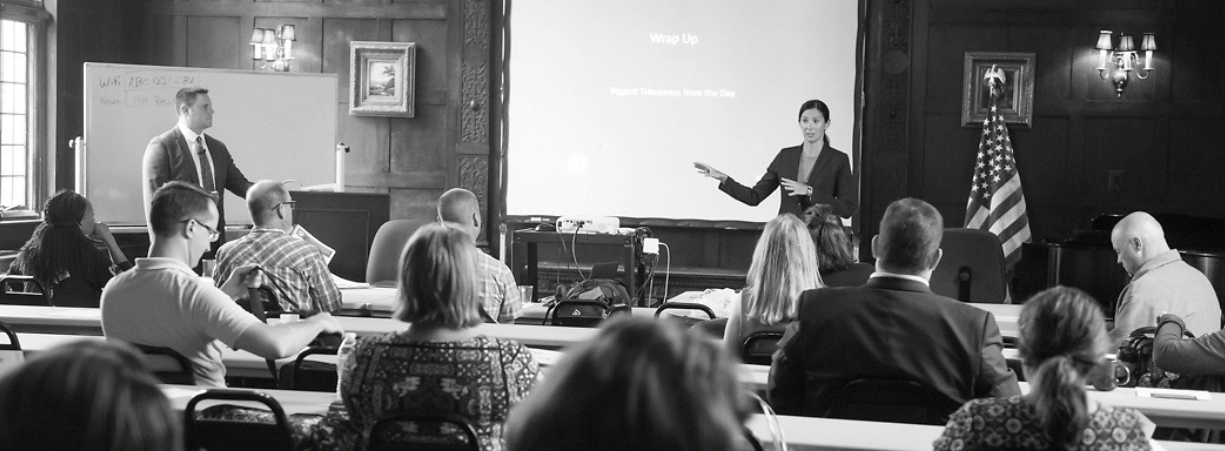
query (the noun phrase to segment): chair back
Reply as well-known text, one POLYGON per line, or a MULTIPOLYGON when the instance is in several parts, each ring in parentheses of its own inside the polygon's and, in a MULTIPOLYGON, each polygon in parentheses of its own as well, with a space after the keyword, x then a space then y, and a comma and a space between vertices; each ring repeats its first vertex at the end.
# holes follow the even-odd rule
POLYGON ((267 394, 246 390, 222 389, 209 389, 194 396, 188 403, 184 411, 186 450, 193 451, 204 449, 215 451, 264 450, 271 451, 292 451, 294 447, 292 432, 288 419, 279 402, 267 394), (274 423, 197 418, 196 406, 202 401, 241 401, 262 404, 272 412, 274 423))
POLYGON ((712 309, 705 305, 699 303, 685 302, 664 302, 655 310, 655 318, 664 318, 668 320, 679 322, 689 329, 699 324, 718 318, 712 309), (667 310, 680 310, 701 311, 706 317, 704 318, 697 318, 687 315, 662 314, 667 310))
POLYGON ((433 413, 399 412, 385 415, 377 420, 372 426, 366 451, 479 451, 481 447, 475 427, 468 418, 452 413, 433 413), (455 440, 439 441, 435 436, 427 440, 414 441, 410 431, 433 431, 440 435, 455 436, 455 440), (404 423, 413 423, 414 427, 408 427, 404 423))
POLYGON ((3 332, 8 338, 9 342, 6 344, 0 344, 0 350, 11 350, 18 351, 22 350, 17 334, 16 334, 8 323, 0 322, 0 332, 3 332))
POLYGON ((0 275, 0 304, 11 305, 21 305, 54 306, 41 283, 36 280, 31 276, 17 275, 0 275))
POLYGON ((433 221, 416 219, 387 221, 377 231, 371 248, 366 271, 366 282, 373 284, 394 284, 399 278, 399 260, 409 239, 418 228, 433 221))
POLYGON ((823 416, 830 418, 885 422, 938 425, 944 425, 950 412, 941 413, 935 403, 937 398, 926 386, 910 380, 862 378, 849 381, 833 395, 823 416))
POLYGON ((747 364, 764 365, 771 365, 773 355, 778 348, 778 341, 783 337, 783 332, 777 331, 759 331, 749 335, 743 342, 741 355, 743 362, 747 364))
POLYGON ((134 344, 133 345, 143 353, 145 362, 151 372, 163 383, 171 384, 194 385, 195 383, 192 363, 184 356, 171 348, 134 344))
POLYGON ((1006 267, 1001 243, 996 235, 988 231, 978 229, 956 228, 944 229, 941 247, 943 255, 930 280, 932 292, 966 302, 985 303, 1003 303, 1006 298, 1006 267))
POLYGON ((311 346, 299 354, 292 365, 281 366, 281 373, 279 379, 281 389, 329 392, 335 392, 338 382, 337 365, 314 360, 308 360, 307 357, 314 355, 337 355, 338 348, 334 346, 311 346))

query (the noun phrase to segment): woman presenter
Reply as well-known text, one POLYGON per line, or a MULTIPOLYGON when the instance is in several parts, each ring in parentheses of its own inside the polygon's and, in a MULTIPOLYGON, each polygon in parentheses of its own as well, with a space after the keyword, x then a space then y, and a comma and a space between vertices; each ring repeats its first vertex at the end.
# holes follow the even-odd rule
POLYGON ((798 121, 804 140, 801 145, 782 149, 775 157, 764 174, 753 187, 747 187, 737 182, 726 174, 704 163, 695 161, 694 165, 702 175, 720 180, 719 189, 747 205, 755 206, 768 197, 781 185, 783 192, 778 214, 791 213, 799 217, 806 208, 815 204, 829 204, 836 215, 849 218, 855 211, 856 186, 853 180, 848 157, 843 153, 829 146, 829 139, 825 132, 831 122, 828 106, 820 100, 810 100, 800 105, 798 121))

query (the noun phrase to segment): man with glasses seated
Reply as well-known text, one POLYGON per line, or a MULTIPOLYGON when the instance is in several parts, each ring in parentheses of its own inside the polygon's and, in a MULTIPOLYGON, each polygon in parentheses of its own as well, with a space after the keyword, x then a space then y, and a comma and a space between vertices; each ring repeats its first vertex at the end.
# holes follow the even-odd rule
POLYGON ((212 276, 217 283, 225 282, 240 266, 259 265, 283 310, 307 316, 320 312, 332 312, 342 308, 341 294, 332 277, 322 253, 318 247, 299 237, 291 234, 294 226, 294 204, 289 193, 281 183, 266 180, 258 182, 251 187, 246 196, 249 211, 255 227, 248 235, 225 244, 218 250, 216 271, 212 276))
POLYGON ((132 269, 112 279, 104 288, 101 299, 102 326, 105 336, 140 345, 170 348, 186 357, 192 364, 196 385, 224 387, 225 368, 221 359, 221 344, 248 351, 266 359, 278 359, 296 354, 321 333, 340 333, 343 329, 331 315, 322 312, 300 322, 274 325, 265 324, 234 302, 247 293, 248 282, 255 275, 254 266, 237 267, 220 287, 211 286, 191 270, 220 234, 217 229, 218 211, 213 194, 186 182, 172 181, 158 189, 152 196, 149 219, 153 239, 148 258, 138 258, 132 269))

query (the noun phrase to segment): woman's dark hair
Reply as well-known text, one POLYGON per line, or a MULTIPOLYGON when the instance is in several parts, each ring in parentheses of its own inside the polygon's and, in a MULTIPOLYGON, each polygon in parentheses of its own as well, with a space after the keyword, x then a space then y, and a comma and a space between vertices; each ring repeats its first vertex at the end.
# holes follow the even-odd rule
POLYGON ((731 451, 743 444, 742 433, 748 414, 748 398, 741 389, 733 357, 716 342, 686 331, 669 321, 627 317, 609 321, 598 336, 569 350, 530 396, 512 411, 506 425, 507 449, 512 451, 593 450, 610 451, 654 449, 684 451, 731 451))
MULTIPOLYGON (((811 109, 817 109, 822 115, 826 122, 827 121, 831 120, 830 112, 828 106, 823 101, 814 99, 803 102, 797 114, 797 121, 801 118, 804 112, 811 109)), ((827 132, 824 136, 824 141, 827 146, 830 144, 830 139, 827 132)))
POLYGON ((83 340, 40 353, 0 379, 0 445, 0 449, 67 451, 156 451, 182 449, 181 415, 175 413, 159 387, 158 382, 148 371, 138 353, 126 344, 96 340, 83 340))
POLYGON ((825 204, 815 204, 804 211, 804 218, 809 232, 816 247, 819 271, 823 273, 845 269, 855 262, 852 239, 847 233, 839 217, 833 213, 832 206, 825 204))
POLYGON ((1075 288, 1057 286, 1036 294, 1025 303, 1019 318, 1020 335, 1019 352, 1026 368, 1034 371, 1029 376, 1037 414, 1042 428, 1054 449, 1066 449, 1075 445, 1081 438, 1090 421, 1086 400, 1085 387, 1088 376, 1103 360, 1108 342, 1103 315, 1095 300, 1084 292, 1075 288))
POLYGON ((89 268, 108 267, 110 263, 106 256, 98 250, 79 227, 90 205, 86 198, 71 190, 61 190, 45 202, 43 213, 43 222, 36 228, 31 237, 22 247, 19 255, 12 264, 13 268, 12 272, 31 276, 45 288, 50 290, 63 276, 84 275, 89 268))

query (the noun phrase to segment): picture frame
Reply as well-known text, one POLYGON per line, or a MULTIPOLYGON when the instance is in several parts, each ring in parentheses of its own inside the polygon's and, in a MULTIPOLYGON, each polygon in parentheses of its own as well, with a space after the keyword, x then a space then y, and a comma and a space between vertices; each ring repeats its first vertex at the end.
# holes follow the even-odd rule
POLYGON ((964 62, 962 113, 962 127, 980 127, 990 112, 990 88, 985 79, 986 73, 994 67, 1004 74, 1003 93, 998 109, 1003 116, 1006 123, 1026 127, 1032 127, 1034 86, 1035 82, 1035 53, 1007 52, 966 52, 964 62))
POLYGON ((349 114, 357 116, 376 116, 413 118, 415 113, 415 91, 416 45, 412 42, 351 41, 350 47, 349 114))

